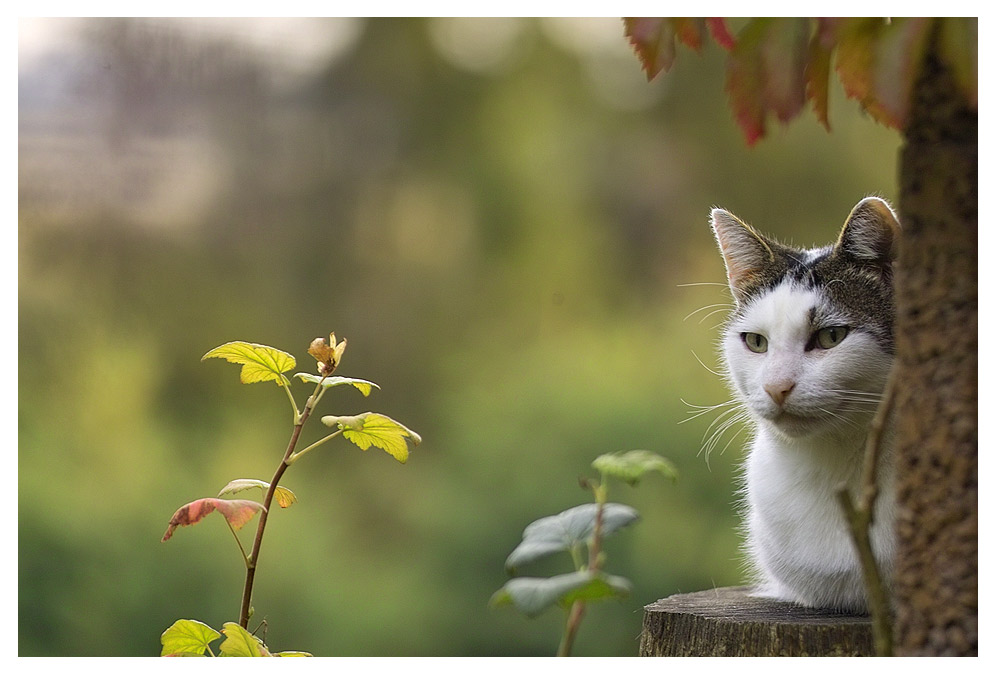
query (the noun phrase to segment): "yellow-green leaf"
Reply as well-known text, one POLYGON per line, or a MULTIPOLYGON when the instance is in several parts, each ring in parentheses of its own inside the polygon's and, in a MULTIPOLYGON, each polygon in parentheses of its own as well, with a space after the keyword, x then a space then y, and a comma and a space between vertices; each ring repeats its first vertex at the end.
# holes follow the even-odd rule
POLYGON ((230 362, 243 365, 240 376, 241 382, 245 384, 268 381, 274 381, 286 384, 287 380, 281 374, 294 368, 296 364, 294 357, 287 353, 269 346, 239 341, 227 343, 211 350, 202 357, 202 361, 209 358, 223 358, 230 362))
POLYGON ((173 623, 161 636, 162 651, 160 656, 197 655, 203 655, 208 648, 209 643, 221 637, 220 633, 204 623, 195 620, 181 619, 173 623))
POLYGON ((233 622, 226 622, 222 630, 226 638, 220 645, 221 656, 236 657, 252 657, 271 656, 261 640, 252 635, 238 624, 233 622))
POLYGON ((658 454, 645 450, 634 450, 625 452, 605 454, 597 457, 591 465, 603 475, 615 477, 634 486, 648 471, 657 471, 667 478, 673 480, 677 479, 677 470, 671 462, 658 454))
POLYGON ((278 657, 310 657, 314 656, 310 653, 301 651, 284 651, 273 654, 273 656, 278 657))
MULTIPOLYGON (((249 479, 236 479, 227 484, 219 493, 217 497, 222 497, 229 494, 234 494, 252 488, 259 488, 265 493, 270 487, 269 483, 261 480, 249 479)), ((286 508, 297 501, 296 495, 290 490, 281 486, 277 486, 274 492, 274 497, 280 507, 286 508)))
POLYGON ((343 437, 352 442, 365 451, 372 445, 386 451, 401 463, 406 463, 409 452, 406 438, 416 446, 421 442, 421 436, 393 419, 378 413, 367 412, 357 416, 326 416, 321 419, 324 424, 331 427, 337 427, 343 431, 343 437))
POLYGON ((335 376, 324 377, 308 373, 299 372, 294 375, 304 381, 316 384, 320 384, 325 388, 343 385, 350 385, 355 387, 365 396, 369 396, 373 387, 380 389, 379 385, 375 383, 361 379, 335 376))

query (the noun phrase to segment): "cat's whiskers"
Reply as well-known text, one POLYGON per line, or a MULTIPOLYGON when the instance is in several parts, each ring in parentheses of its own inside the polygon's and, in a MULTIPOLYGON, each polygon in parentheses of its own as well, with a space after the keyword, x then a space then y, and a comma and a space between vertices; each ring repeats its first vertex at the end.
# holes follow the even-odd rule
POLYGON ((825 408, 819 407, 818 410, 824 414, 827 418, 831 420, 835 427, 839 428, 848 427, 853 427, 857 428, 861 426, 854 420, 837 412, 832 411, 825 408))
POLYGON ((692 404, 680 398, 682 403, 691 408, 696 409, 686 413, 686 419, 678 421, 679 425, 697 418, 712 411, 726 407, 741 405, 738 401, 732 399, 723 403, 712 405, 700 405, 692 404))
MULTIPOLYGON (((747 408, 739 407, 724 411, 707 429, 703 437, 704 443, 698 455, 704 454, 708 468, 709 465, 709 457, 721 441, 726 432, 734 425, 748 422, 750 418, 747 408), (716 427, 706 441, 706 436, 713 427, 716 427)), ((742 425, 726 442, 719 454, 723 454, 730 445, 745 429, 747 425, 742 425)))
POLYGON ((706 310, 711 310, 700 318, 699 323, 702 323, 704 320, 713 315, 722 312, 727 312, 733 309, 734 305, 731 303, 715 303, 701 307, 691 312, 682 319, 685 321, 697 314, 706 310))
POLYGON ((880 393, 868 391, 852 390, 828 390, 828 393, 836 394, 838 403, 835 410, 839 413, 854 413, 861 414, 862 420, 862 424, 867 424, 868 420, 864 418, 868 415, 874 413, 880 405, 882 397, 880 393))
POLYGON ((872 402, 880 402, 882 398, 881 392, 861 390, 833 389, 828 389, 827 393, 838 394, 854 400, 864 400, 872 402))
POLYGON ((685 283, 677 284, 677 287, 685 287, 708 286, 719 286, 729 291, 729 287, 727 283, 715 282, 691 282, 689 283, 685 283))
MULTIPOLYGON (((701 405, 693 404, 681 399, 684 404, 693 410, 687 412, 686 418, 677 422, 681 424, 693 420, 710 413, 720 411, 704 431, 701 441, 701 446, 696 456, 705 456, 707 467, 709 466, 709 457, 719 444, 728 430, 735 425, 749 421, 750 415, 745 405, 737 399, 733 399, 712 405, 701 405)), ((720 452, 722 454, 742 432, 743 427, 729 438, 720 452)))
POLYGON ((717 372, 705 364, 697 355, 693 350, 691 353, 698 363, 706 370, 712 374, 720 378, 724 377, 722 373, 717 372))

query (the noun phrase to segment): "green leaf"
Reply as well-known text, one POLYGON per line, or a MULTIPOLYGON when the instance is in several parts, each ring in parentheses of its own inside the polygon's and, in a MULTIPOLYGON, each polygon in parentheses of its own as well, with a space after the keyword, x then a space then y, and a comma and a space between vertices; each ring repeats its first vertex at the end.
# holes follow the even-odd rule
MULTIPOLYGON (((237 479, 228 483, 218 494, 219 498, 229 494, 234 494, 246 490, 254 488, 261 488, 265 495, 271 485, 269 483, 261 480, 249 479, 237 479)), ((274 497, 281 508, 286 508, 297 501, 296 495, 290 490, 281 486, 277 486, 274 492, 274 497)))
POLYGON ((365 451, 372 445, 386 451, 401 463, 406 463, 409 453, 406 439, 410 439, 413 445, 417 446, 422 441, 420 436, 400 423, 382 414, 369 412, 354 416, 322 416, 322 423, 330 427, 337 427, 344 432, 342 436, 365 451))
POLYGON ((260 639, 252 635, 238 624, 233 622, 226 622, 223 629, 226 639, 220 644, 220 655, 227 657, 255 657, 270 656, 270 654, 260 639))
POLYGON ((279 384, 288 382, 282 373, 294 368, 296 364, 294 357, 287 353, 268 346, 239 341, 227 343, 213 349, 202 357, 201 361, 211 358, 223 358, 232 363, 243 364, 240 376, 241 382, 246 384, 273 380, 279 384))
POLYGON ((335 376, 326 377, 323 379, 320 375, 316 375, 308 373, 299 372, 294 375, 304 381, 319 384, 326 388, 342 385, 351 385, 357 388, 366 398, 371 392, 373 387, 380 388, 376 383, 360 379, 335 376))
POLYGON ((587 571, 580 571, 547 578, 525 577, 511 579, 493 595, 489 603, 493 607, 512 605, 518 610, 530 617, 536 616, 554 604, 568 606, 576 600, 598 600, 613 597, 624 597, 630 593, 631 585, 626 579, 587 571))
POLYGON ((181 619, 173 623, 161 636, 162 651, 160 656, 183 655, 204 655, 208 647, 209 643, 221 637, 220 633, 204 623, 195 620, 181 619))
POLYGON ((677 479, 677 470, 671 462, 658 454, 645 450, 634 450, 626 452, 601 455, 593 461, 592 466, 605 476, 610 476, 624 481, 631 485, 636 485, 646 472, 655 471, 672 480, 677 479))
POLYGON ((177 527, 195 524, 217 509, 226 519, 233 529, 237 530, 244 526, 258 511, 265 510, 262 504, 248 500, 228 500, 212 498, 202 498, 181 507, 175 512, 162 539, 163 543, 170 538, 177 527))
MULTIPOLYGON (((561 551, 570 551, 573 547, 586 543, 593 533, 598 509, 598 504, 584 504, 567 510, 559 514, 538 519, 525 528, 522 541, 507 558, 505 566, 511 575, 520 566, 561 551)), ((604 505, 602 517, 602 537, 608 536, 623 527, 637 520, 639 516, 635 509, 621 504, 609 503, 604 505)))
POLYGON ((314 656, 310 653, 301 651, 285 651, 271 654, 276 657, 310 657, 314 656))
POLYGON ((562 596, 560 600, 561 604, 568 606, 577 601, 595 601, 607 599, 622 598, 629 596, 632 590, 632 584, 627 578, 599 573, 589 579, 586 584, 582 585, 562 596))

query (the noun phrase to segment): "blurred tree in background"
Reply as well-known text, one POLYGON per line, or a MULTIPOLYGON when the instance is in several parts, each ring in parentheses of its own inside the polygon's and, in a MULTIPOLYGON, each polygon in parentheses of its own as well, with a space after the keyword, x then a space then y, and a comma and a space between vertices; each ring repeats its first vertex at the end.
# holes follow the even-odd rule
MULTIPOLYGON (((156 655, 160 633, 179 615, 219 625, 237 616, 242 563, 228 539, 195 530, 164 547, 158 542, 172 506, 221 488, 233 475, 267 475, 286 442, 280 391, 239 386, 198 361, 209 348, 231 339, 285 345, 301 359, 311 339, 333 330, 351 343, 339 373, 361 374, 384 386, 375 403, 419 430, 424 440, 405 467, 345 446, 312 459, 315 469, 288 482, 302 503, 269 522, 267 569, 253 601, 275 649, 301 645, 318 655, 547 655, 559 629, 555 615, 532 620, 486 608, 490 593, 504 582, 503 561, 528 522, 579 503, 578 477, 602 453, 643 447, 670 457, 681 472, 679 483, 619 495, 643 514, 643 524, 609 542, 613 565, 636 584, 628 602, 601 606, 585 621, 575 654, 635 655, 643 604, 670 593, 740 583, 735 472, 746 432, 730 429, 710 457, 700 454, 710 415, 682 424, 693 408, 728 400, 713 351, 727 290, 706 219, 711 205, 733 209, 767 231, 803 245, 830 241, 851 204, 871 192, 895 200, 897 136, 868 119, 834 112, 845 97, 831 89, 832 136, 810 118, 773 130, 758 148, 746 149, 722 101, 723 51, 712 46, 648 87, 615 19, 21 20, 19 40, 19 429, 18 650, 21 655, 156 655)), ((374 403, 336 391, 335 409, 363 411, 374 403)))

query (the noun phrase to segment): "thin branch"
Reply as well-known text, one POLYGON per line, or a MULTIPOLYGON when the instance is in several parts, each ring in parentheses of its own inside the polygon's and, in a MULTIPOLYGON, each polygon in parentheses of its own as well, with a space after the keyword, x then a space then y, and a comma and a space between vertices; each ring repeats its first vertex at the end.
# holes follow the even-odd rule
POLYGON ((243 557, 244 563, 248 569, 249 563, 249 559, 246 553, 241 541, 238 536, 234 528, 226 518, 226 522, 235 539, 243 557))
POLYGON ((262 539, 273 497, 279 482, 289 465, 288 461, 294 451, 304 424, 310 416, 314 405, 320 397, 322 387, 320 383, 315 392, 309 399, 302 413, 297 418, 289 442, 282 459, 275 472, 265 496, 253 544, 252 553, 248 560, 246 578, 244 586, 239 622, 242 628, 248 629, 248 625, 254 579, 259 557, 262 539))
POLYGON ((878 494, 877 469, 881 453, 882 437, 892 411, 895 395, 895 368, 888 377, 881 403, 872 422, 866 442, 861 486, 856 506, 846 486, 842 486, 837 493, 838 500, 843 510, 862 569, 872 624, 873 636, 877 655, 890 657, 893 653, 891 612, 888 595, 875 559, 871 544, 870 530, 874 519, 874 504, 878 494))
POLYGON ((290 457, 287 460, 288 465, 292 464, 305 454, 341 434, 343 430, 340 429, 324 437, 318 441, 297 452, 292 453, 290 457))
POLYGON ((586 603, 579 600, 572 604, 566 623, 563 638, 558 648, 557 657, 563 657, 570 656, 574 641, 584 615, 586 607, 586 603))
POLYGON ((293 424, 297 424, 300 419, 300 413, 297 407, 296 402, 290 390, 290 388, 282 376, 278 383, 287 395, 293 411, 293 424))

